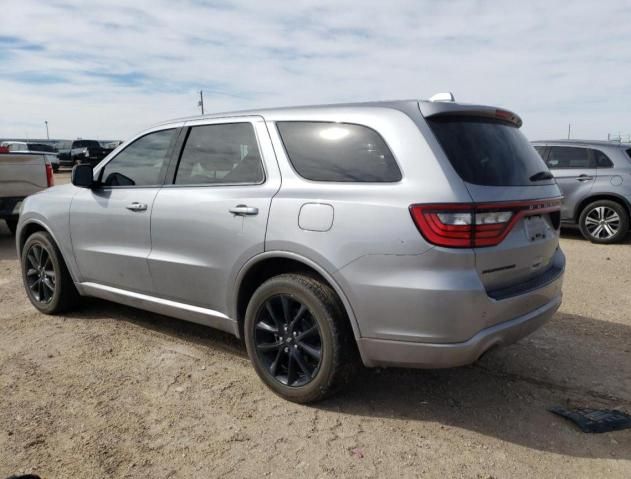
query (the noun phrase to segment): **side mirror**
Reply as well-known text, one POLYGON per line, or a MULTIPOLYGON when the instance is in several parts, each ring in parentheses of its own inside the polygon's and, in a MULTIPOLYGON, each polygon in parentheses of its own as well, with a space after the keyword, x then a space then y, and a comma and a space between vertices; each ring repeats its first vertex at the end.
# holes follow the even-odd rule
POLYGON ((93 167, 88 164, 78 164, 73 167, 71 178, 71 181, 74 186, 85 188, 92 188, 95 184, 93 177, 93 167))

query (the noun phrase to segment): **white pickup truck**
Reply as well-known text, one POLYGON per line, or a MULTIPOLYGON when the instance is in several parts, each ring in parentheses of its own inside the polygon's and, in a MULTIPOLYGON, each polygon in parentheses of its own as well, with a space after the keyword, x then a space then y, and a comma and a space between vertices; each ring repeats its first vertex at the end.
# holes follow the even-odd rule
POLYGON ((5 220, 11 233, 15 232, 21 204, 25 197, 54 185, 53 169, 51 164, 44 153, 9 152, 3 147, 0 151, 0 220, 5 220))

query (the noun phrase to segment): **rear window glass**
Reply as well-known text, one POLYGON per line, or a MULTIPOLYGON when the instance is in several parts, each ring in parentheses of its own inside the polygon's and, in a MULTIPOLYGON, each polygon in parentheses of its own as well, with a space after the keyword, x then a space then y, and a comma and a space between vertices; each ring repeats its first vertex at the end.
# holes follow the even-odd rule
POLYGON ((277 126, 291 163, 299 175, 309 180, 335 182, 396 182, 401 180, 401 173, 391 152, 380 135, 370 128, 356 124, 325 122, 278 122, 277 126))
POLYGON ((43 144, 31 143, 29 143, 28 146, 29 151, 40 152, 55 152, 56 150, 51 146, 43 144))
POLYGON ((626 151, 627 155, 631 158, 631 149, 627 149, 626 151))
POLYGON ((509 186, 540 185, 554 182, 549 179, 534 181, 530 180, 535 174, 548 170, 541 157, 518 128, 511 124, 491 119, 455 116, 429 117, 428 123, 452 165, 461 178, 468 183, 489 186, 509 186))

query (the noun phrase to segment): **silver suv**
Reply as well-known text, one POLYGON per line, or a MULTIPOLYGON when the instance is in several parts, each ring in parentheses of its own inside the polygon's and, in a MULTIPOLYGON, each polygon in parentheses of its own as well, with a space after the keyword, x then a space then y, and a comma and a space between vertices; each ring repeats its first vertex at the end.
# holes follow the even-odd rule
POLYGON ((292 401, 307 402, 321 399, 347 380, 360 358, 364 365, 439 368, 471 364, 490 348, 511 343, 539 328, 559 308, 565 259, 559 247, 560 193, 545 164, 520 131, 521 119, 513 113, 492 107, 458 104, 447 94, 432 101, 402 101, 274 109, 213 115, 169 122, 150 128, 113 152, 94 169, 88 165, 75 166, 71 183, 26 199, 18 226, 17 241, 26 292, 37 310, 54 315, 75 306, 79 296, 94 296, 218 328, 242 338, 258 375, 276 393, 292 401))
POLYGON ((631 144, 600 141, 558 140, 532 142, 554 175, 564 197, 562 209, 562 222, 574 226, 578 225, 583 236, 595 243, 613 243, 623 241, 629 230, 631 206, 631 144))

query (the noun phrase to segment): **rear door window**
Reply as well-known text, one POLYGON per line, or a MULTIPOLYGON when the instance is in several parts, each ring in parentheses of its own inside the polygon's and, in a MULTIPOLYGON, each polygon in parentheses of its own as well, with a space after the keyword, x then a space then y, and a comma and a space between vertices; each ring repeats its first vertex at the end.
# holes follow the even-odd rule
POLYGON ((251 123, 227 123, 192 127, 189 134, 181 156, 174 184, 187 185, 220 184, 261 184, 264 180, 264 171, 262 166, 261 157, 253 127, 251 123))
POLYGON ((550 169, 584 169, 595 168, 589 148, 552 146, 548 154, 547 164, 550 169))
POLYGON ((307 180, 329 182, 396 182, 402 179, 400 170, 391 152, 382 137, 374 130, 368 127, 355 124, 327 122, 277 122, 277 126, 291 164, 298 174, 307 180))
POLYGON ((554 180, 547 179, 536 181, 530 180, 538 173, 548 170, 541 157, 517 127, 510 123, 492 119, 450 115, 426 118, 429 125, 447 157, 458 174, 465 182, 487 186, 526 186, 552 183, 554 180))

